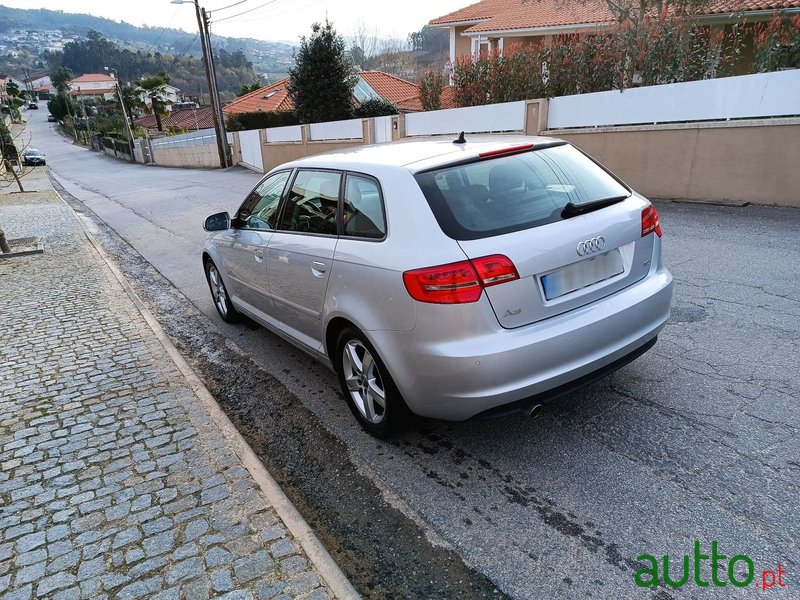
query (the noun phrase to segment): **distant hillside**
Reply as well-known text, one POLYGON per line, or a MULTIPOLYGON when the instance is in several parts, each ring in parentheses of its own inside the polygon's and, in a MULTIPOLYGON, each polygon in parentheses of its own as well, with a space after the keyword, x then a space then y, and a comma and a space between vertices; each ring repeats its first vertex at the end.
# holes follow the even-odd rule
MULTIPOLYGON (((156 27, 138 27, 131 24, 83 14, 77 14, 41 9, 17 9, 0 5, 0 36, 13 30, 23 30, 32 35, 45 30, 60 30, 65 37, 74 36, 85 38, 90 29, 100 32, 108 39, 137 50, 175 54, 200 55, 200 45, 196 39, 197 34, 175 29, 156 27)), ((286 43, 262 41, 244 38, 233 38, 212 36, 212 43, 215 48, 223 48, 230 52, 240 49, 251 62, 258 73, 286 73, 292 62, 293 47, 286 43)), ((26 41, 22 40, 23 48, 26 41)))

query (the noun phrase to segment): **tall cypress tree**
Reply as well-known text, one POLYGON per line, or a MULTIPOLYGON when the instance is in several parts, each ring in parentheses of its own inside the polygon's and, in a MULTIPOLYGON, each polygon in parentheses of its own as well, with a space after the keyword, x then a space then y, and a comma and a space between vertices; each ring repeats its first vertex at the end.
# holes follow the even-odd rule
POLYGON ((295 56, 295 65, 290 71, 290 80, 287 88, 295 106, 296 113, 302 123, 323 122, 351 118, 353 113, 352 93, 357 80, 352 63, 348 60, 343 38, 337 34, 330 22, 326 20, 324 27, 316 22, 312 27, 312 34, 310 38, 302 37, 300 50, 295 56))

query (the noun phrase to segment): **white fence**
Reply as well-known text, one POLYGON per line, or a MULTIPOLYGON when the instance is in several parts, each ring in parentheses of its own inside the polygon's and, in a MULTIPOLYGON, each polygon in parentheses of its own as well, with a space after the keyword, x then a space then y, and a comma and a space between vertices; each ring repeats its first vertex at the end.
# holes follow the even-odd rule
POLYGON ((375 142, 378 143, 388 142, 392 141, 392 116, 375 117, 374 120, 375 142))
POLYGON ((275 143, 298 142, 302 142, 302 125, 293 125, 265 129, 267 143, 275 143))
POLYGON ((173 136, 164 137, 151 140, 151 144, 153 148, 163 149, 173 147, 185 147, 201 145, 216 144, 216 136, 214 128, 210 128, 173 136))
POLYGON ((560 97, 549 100, 548 129, 696 121, 800 115, 800 70, 776 72, 654 86, 560 97))
POLYGON ((311 124, 309 127, 310 131, 310 139, 313 141, 338 140, 363 139, 363 128, 362 119, 351 119, 340 121, 328 122, 311 124))
POLYGON ((261 151, 261 144, 259 130, 239 131, 239 139, 241 154, 241 163, 259 172, 263 172, 263 163, 261 151))
POLYGON ((419 136, 457 133, 464 131, 468 133, 493 132, 512 132, 523 131, 525 127, 525 119, 526 105, 525 101, 507 103, 406 114, 406 136, 419 136))

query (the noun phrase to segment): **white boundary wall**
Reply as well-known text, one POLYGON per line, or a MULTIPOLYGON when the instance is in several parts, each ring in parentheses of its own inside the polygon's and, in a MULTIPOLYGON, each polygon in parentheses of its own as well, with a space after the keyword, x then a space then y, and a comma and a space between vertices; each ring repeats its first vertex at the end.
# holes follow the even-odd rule
POLYGON ((552 129, 715 120, 800 115, 800 70, 775 72, 654 86, 552 98, 549 104, 548 128, 552 129))
POLYGON ((298 142, 302 141, 302 125, 293 125, 289 126, 285 126, 265 129, 267 143, 277 143, 298 142))
POLYGON ((210 128, 173 136, 168 136, 151 140, 151 144, 153 148, 163 149, 173 147, 185 147, 201 145, 216 145, 216 134, 214 129, 210 128))
POLYGON ((416 113, 410 113, 406 115, 405 127, 407 137, 458 133, 462 131, 469 133, 490 132, 522 132, 525 126, 526 101, 505 103, 416 113))
POLYGON ((363 128, 362 119, 352 119, 348 120, 310 124, 310 141, 336 140, 363 139, 363 128))

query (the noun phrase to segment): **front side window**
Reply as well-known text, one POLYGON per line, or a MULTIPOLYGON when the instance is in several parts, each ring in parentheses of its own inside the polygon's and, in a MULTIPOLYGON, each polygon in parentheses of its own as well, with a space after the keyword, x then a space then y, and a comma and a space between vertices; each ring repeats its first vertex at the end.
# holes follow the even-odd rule
POLYGON ((236 214, 237 227, 247 229, 275 229, 280 201, 289 177, 290 171, 283 171, 269 176, 257 186, 248 196, 236 214))
POLYGON ((341 173, 328 171, 299 170, 290 190, 281 221, 281 229, 291 231, 329 235, 337 235, 336 215, 337 211, 341 178, 341 173))
POLYGON ((373 179, 356 175, 348 175, 345 188, 343 211, 344 234, 348 236, 376 239, 384 237, 386 230, 381 193, 378 183, 373 179))
POLYGON ((631 193, 625 187, 584 154, 568 144, 563 144, 512 155, 467 163, 419 173, 415 176, 443 232, 451 238, 462 240, 478 239, 552 223, 562 219, 562 211, 569 202, 578 205, 611 198, 626 197, 631 193))

